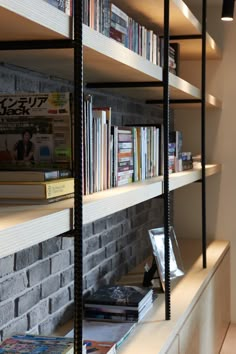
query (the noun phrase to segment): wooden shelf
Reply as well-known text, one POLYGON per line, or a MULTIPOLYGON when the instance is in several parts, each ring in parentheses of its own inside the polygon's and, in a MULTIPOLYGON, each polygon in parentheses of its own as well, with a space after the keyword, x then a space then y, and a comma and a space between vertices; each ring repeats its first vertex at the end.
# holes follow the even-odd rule
MULTIPOLYGON (((202 175, 201 168, 194 168, 193 170, 187 171, 171 174, 170 175, 169 186, 169 190, 171 191, 187 185, 195 182, 201 180, 202 175)), ((206 165, 205 169, 206 173, 206 177, 216 174, 221 172, 221 165, 218 165, 214 164, 212 165, 206 165)))
MULTIPOLYGON (((179 244, 185 270, 185 276, 172 281, 172 297, 171 295, 172 308, 171 321, 165 321, 165 301, 164 294, 159 294, 157 300, 155 300, 153 307, 147 314, 141 322, 137 324, 135 329, 119 349, 119 354, 167 353, 173 353, 168 351, 168 347, 171 345, 185 323, 194 308, 198 302, 200 297, 226 255, 229 255, 229 241, 213 241, 208 244, 207 251, 207 256, 208 264, 207 269, 202 269, 201 244, 201 240, 185 238, 187 239, 178 239, 179 244)), ((142 284, 144 270, 144 266, 147 261, 146 260, 119 281, 119 284, 129 284, 138 285, 142 284)), ((223 298, 225 289, 221 289, 223 298)), ((209 302, 205 305, 209 308, 209 302)), ((149 261, 153 261, 151 256, 149 261)), ((225 274, 222 276, 229 276, 225 274)))
MULTIPOLYGON (((152 81, 157 82, 162 81, 162 68, 153 64, 115 41, 106 37, 83 24, 84 64, 84 80, 89 83, 94 82, 118 82, 127 81, 135 82, 152 81)), ((0 0, 0 16, 5 20, 0 23, 0 39, 4 40, 43 39, 61 39, 70 38, 71 30, 70 17, 43 1, 35 0, 24 0, 20 2, 14 0, 10 2, 6 0, 0 0), (14 25, 9 32, 8 23, 13 23, 14 25), (17 36, 13 35, 17 32, 17 36)), ((73 49, 48 49, 46 50, 30 50, 30 56, 28 50, 18 50, 16 56, 14 51, 1 51, 1 61, 27 68, 50 75, 60 77, 66 79, 73 80, 73 49)), ((177 76, 170 74, 170 97, 173 99, 200 99, 201 95, 200 90, 177 76)), ((150 88, 130 88, 112 89, 112 92, 143 100, 163 99, 163 88, 148 87, 150 88)), ((208 107, 221 107, 221 102, 212 95, 207 94, 206 101, 208 107)), ((150 7, 154 5, 155 1, 150 0, 150 7)), ((180 108, 184 106, 179 104, 173 107, 180 108)), ((136 3, 141 5, 141 1, 136 3)), ((107 91, 111 92, 111 88, 107 91)))
MULTIPOLYGON (((21 205, 17 206, 11 205, 4 205, 0 206, 0 216, 1 220, 0 233, 0 258, 14 253, 68 231, 72 230, 73 226, 73 218, 74 198, 47 205, 21 205)), ((83 223, 86 224, 107 216, 119 211, 163 194, 163 176, 158 177, 116 188, 111 189, 83 197, 83 223)), ((201 178, 201 169, 187 171, 170 175, 170 190, 176 189, 194 182, 201 178)), ((206 175, 209 176, 214 174, 220 172, 220 166, 216 165, 206 165, 206 175)))
POLYGON ((53 6, 42 0, 20 0, 22 1, 14 0, 0 0, 0 15, 1 19, 0 28, 0 40, 3 41, 28 40, 40 40, 63 39, 71 37, 71 20, 69 16, 53 7, 53 6))
MULTIPOLYGON (((164 11, 164 0, 152 0, 141 2, 143 1, 129 0, 114 0, 114 3, 137 21, 149 28, 153 29, 159 34, 163 34, 163 25, 164 21, 163 17, 164 11)), ((184 2, 181 0, 170 0, 170 35, 184 35, 201 34, 202 27, 200 23, 184 2)), ((197 59, 201 58, 201 40, 187 40, 183 41, 178 41, 181 45, 180 55, 182 59, 197 59)), ((221 56, 221 52, 213 38, 207 33, 207 58, 212 59, 219 59, 221 56)))

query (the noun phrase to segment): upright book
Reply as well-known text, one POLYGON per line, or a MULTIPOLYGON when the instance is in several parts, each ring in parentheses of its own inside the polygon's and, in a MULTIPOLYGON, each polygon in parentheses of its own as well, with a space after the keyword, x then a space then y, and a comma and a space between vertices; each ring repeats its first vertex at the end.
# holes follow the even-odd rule
POLYGON ((0 353, 9 353, 13 354, 14 353, 18 354, 22 353, 26 354, 27 353, 44 353, 50 354, 54 353, 59 354, 70 354, 74 353, 73 346, 73 341, 71 338, 59 337, 54 337, 31 335, 13 335, 13 336, 4 340, 0 345, 0 353))

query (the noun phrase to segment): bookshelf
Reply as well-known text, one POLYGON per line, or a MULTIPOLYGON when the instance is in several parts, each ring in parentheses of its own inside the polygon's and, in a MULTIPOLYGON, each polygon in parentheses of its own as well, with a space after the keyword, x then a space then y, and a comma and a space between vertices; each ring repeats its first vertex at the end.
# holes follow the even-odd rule
MULTIPOLYGON (((155 65, 113 40, 104 36, 98 32, 83 24, 84 75, 84 80, 86 83, 97 82, 120 82, 124 81, 139 82, 160 82, 163 78, 163 69, 155 65)), ((38 40, 42 39, 51 40, 69 39, 71 31, 71 22, 69 16, 54 8, 42 0, 38 2, 34 0, 21 3, 14 1, 9 5, 7 1, 0 1, 0 16, 6 19, 6 23, 1 23, 0 28, 1 32, 0 39, 6 42, 12 40, 38 40), (6 38, 5 36, 7 23, 15 23, 15 26, 6 38), (41 16, 36 20, 36 14, 40 9, 42 18, 46 12, 52 16, 47 16, 47 21, 41 21, 41 16), (15 32, 17 37, 13 38, 15 32), (26 25, 23 25, 25 20, 26 25), (60 25, 58 29, 58 22, 60 25)), ((2 60, 15 65, 28 67, 33 70, 60 77, 73 80, 73 49, 51 49, 31 50, 30 55, 24 50, 18 50, 16 57, 13 51, 1 51, 2 60)), ((186 81, 170 73, 170 97, 174 99, 200 99, 201 95, 200 90, 186 81)), ((118 89, 112 89, 115 93, 124 95, 138 99, 143 99, 143 88, 123 88, 118 89)), ((162 98, 164 89, 156 87, 147 87, 145 90, 145 99, 150 100, 162 98)), ((221 107, 221 101, 212 95, 207 94, 206 101, 209 108, 217 108, 221 107)), ((213 53, 217 53, 216 45, 212 39, 207 43, 214 43, 214 49, 213 53)), ((176 108, 185 106, 179 104, 172 107, 176 108)), ((158 9, 158 13, 161 13, 162 9, 158 9)), ((140 10, 135 9, 135 14, 140 10)), ((152 10, 156 10, 156 4, 152 10)), ((193 41, 184 41, 189 42, 193 43, 193 41)), ((179 2, 183 5, 183 1, 179 2)), ((194 49, 196 48, 194 41, 194 49)), ((199 24, 197 27, 200 30, 199 24)))
MULTIPOLYGON (((54 237, 64 232, 70 231, 73 227, 73 217, 74 199, 70 199, 47 205, 12 205, 0 206, 0 216, 1 220, 0 237, 0 257, 4 257, 54 237), (21 233, 22 237, 18 236, 21 233)), ((145 201, 162 195, 164 189, 162 176, 124 186, 107 190, 83 197, 83 225, 105 217, 124 209, 145 201)), ((170 191, 201 180, 201 169, 194 169, 187 171, 177 173, 170 175, 170 191)), ((221 165, 206 165, 206 174, 208 177, 221 172, 221 165)))
MULTIPOLYGON (((1 60, 10 63, 48 74, 57 76, 67 79, 73 79, 74 53, 72 49, 72 21, 68 16, 41 0, 29 0, 15 1, 0 0, 0 16, 5 20, 0 23, 0 34, 1 60), (54 48, 47 49, 43 48, 43 44, 35 43, 39 40, 53 41, 54 48), (9 31, 9 22, 15 25, 9 31), (17 44, 9 41, 24 41, 17 44), (17 56, 14 50, 17 46, 17 56), (24 50, 27 46, 30 51, 24 50)), ((97 83, 118 82, 162 82, 164 77, 162 68, 156 66, 112 40, 83 25, 84 75, 84 81, 89 85, 93 86, 97 83)), ((45 240, 73 229, 73 209, 78 210, 78 204, 68 200, 53 205, 28 207, 17 206, 2 207, 0 213, 3 224, 1 232, 3 236, 8 235, 7 246, 2 248, 5 255, 30 246, 34 243, 41 242, 42 229, 45 229, 45 240), (19 234, 24 235, 16 244, 16 236, 19 240, 19 234), (57 224, 58 228, 51 228, 52 224, 57 224), (40 235, 36 229, 40 226, 40 235), (32 242, 33 233, 35 237, 32 242)), ((84 217, 82 222, 87 223, 128 207, 163 194, 163 178, 157 178, 127 187, 123 187, 95 194, 84 198, 83 211, 84 217)), ((114 2, 137 20, 148 26, 152 23, 152 28, 162 28, 163 20, 163 1, 149 0, 145 2, 130 0, 118 0, 114 2), (155 18, 149 17, 151 13, 155 14, 155 18)), ((181 0, 170 0, 170 35, 177 36, 185 34, 201 35, 201 25, 181 0)), ((179 77, 169 73, 170 99, 201 99, 201 90, 179 77)), ((163 88, 155 87, 113 89, 112 92, 140 99, 151 100, 163 97, 163 88)), ((201 169, 170 176, 170 191, 201 179, 201 169)), ((184 41, 180 54, 181 58, 195 59, 200 57, 201 40, 195 39, 191 41, 184 41)), ((207 34, 207 57, 212 58, 220 58, 220 51, 212 38, 207 34)), ((207 93, 206 98, 206 107, 211 108, 221 108, 221 101, 207 93)), ((206 167, 206 175, 211 175, 220 171, 220 167, 215 166, 206 167)), ((173 108, 189 106, 186 102, 173 108)), ((78 226, 77 214, 74 218, 78 226)), ((199 102, 191 106, 200 106, 199 102)), ((50 48, 50 42, 46 44, 50 48)))

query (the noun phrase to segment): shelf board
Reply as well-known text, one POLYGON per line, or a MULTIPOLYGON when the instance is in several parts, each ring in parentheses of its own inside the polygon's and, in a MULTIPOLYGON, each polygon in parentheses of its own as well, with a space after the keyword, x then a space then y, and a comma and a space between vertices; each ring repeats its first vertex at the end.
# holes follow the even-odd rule
MULTIPOLYGON (((178 239, 178 241, 185 271, 184 277, 178 278, 172 281, 172 288, 171 301, 172 307, 171 320, 165 322, 165 299, 164 294, 159 294, 153 305, 153 307, 139 324, 138 323, 135 329, 125 342, 119 349, 119 354, 166 353, 170 345, 188 317, 198 300, 200 295, 203 291, 223 259, 229 252, 229 241, 210 241, 207 247, 207 269, 202 269, 201 244, 201 239, 178 239)), ((147 259, 120 280, 118 284, 126 284, 141 285, 143 280, 144 266, 148 260, 147 259)), ((153 260, 151 256, 149 263, 153 260)))
POLYGON ((132 183, 128 185, 92 194, 84 197, 83 206, 83 220, 84 224, 91 222, 137 204, 158 196, 162 195, 162 177, 156 177, 151 179, 140 182, 132 183))
MULTIPOLYGON (((164 11, 164 0, 150 0, 146 1, 126 0, 114 0, 114 3, 123 10, 131 17, 133 17, 136 21, 145 25, 148 29, 151 28, 155 30, 157 34, 162 34, 164 21, 163 17, 164 11)), ((201 34, 202 27, 200 23, 184 2, 181 0, 170 0, 170 35, 184 35, 201 34)), ((201 57, 201 40, 178 41, 181 45, 180 55, 182 59, 196 59, 201 57)), ((208 59, 219 59, 221 56, 221 52, 213 38, 207 33, 207 45, 206 50, 208 59)))
MULTIPOLYGON (((201 180, 202 176, 202 172, 201 168, 194 168, 194 169, 187 171, 171 174, 170 173, 169 186, 169 190, 171 191, 182 187, 195 182, 201 180)), ((209 165, 206 165, 205 169, 206 175, 206 177, 208 177, 221 172, 221 165, 213 164, 209 165)))
MULTIPOLYGON (((162 81, 163 73, 162 68, 153 64, 120 44, 112 39, 106 37, 83 24, 84 63, 84 80, 89 83, 94 82, 158 82, 162 81)), ((49 49, 47 50, 30 50, 30 56, 28 51, 18 50, 16 56, 14 51, 1 51, 1 60, 16 65, 29 68, 36 71, 42 71, 49 75, 57 76, 66 79, 73 80, 73 49, 49 49)), ((200 90, 186 81, 172 74, 169 75, 170 91, 170 97, 174 99, 201 99, 200 90)), ((105 91, 116 93, 142 100, 148 100, 161 99, 163 96, 163 88, 153 87, 135 88, 103 89, 105 91)), ((218 99, 211 95, 207 94, 206 101, 208 107, 220 107, 221 103, 218 99)), ((178 108, 183 107, 183 104, 177 104, 172 106, 178 108)), ((195 106, 200 104, 192 104, 195 106)))
POLYGON ((51 238, 59 235, 70 230, 72 226, 72 209, 66 208, 62 209, 58 209, 55 207, 50 209, 34 206, 0 206, 0 213, 1 224, 0 229, 0 258, 2 258, 27 248, 51 238))
POLYGON ((25 40, 40 40, 63 39, 71 37, 71 20, 69 16, 46 2, 41 0, 0 0, 0 16, 1 20, 0 25, 0 41, 25 40))
MULTIPOLYGON (((73 217, 74 199, 73 198, 47 205, 21 205, 17 206, 11 205, 0 205, 0 217, 1 221, 0 232, 0 258, 6 256, 63 233, 72 230, 73 226, 73 217), (25 235, 19 238, 19 235, 25 235)), ((83 223, 86 224, 110 215, 119 211, 163 194, 163 177, 161 176, 140 182, 136 182, 128 185, 107 190, 83 197, 83 223)), ((201 178, 201 168, 189 171, 183 172, 170 175, 170 191, 194 182, 201 178)), ((220 172, 220 165, 206 165, 206 175, 209 176, 214 174, 220 172)))

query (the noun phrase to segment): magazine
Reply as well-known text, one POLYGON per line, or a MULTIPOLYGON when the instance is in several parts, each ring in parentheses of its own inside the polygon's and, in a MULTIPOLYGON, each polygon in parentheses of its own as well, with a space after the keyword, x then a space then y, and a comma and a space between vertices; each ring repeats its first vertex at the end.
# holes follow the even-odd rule
POLYGON ((0 133, 0 170, 37 170, 45 168, 56 169, 60 168, 65 169, 71 168, 72 155, 71 138, 71 122, 70 93, 62 93, 57 92, 53 93, 22 94, 10 95, 0 95, 0 120, 1 124, 0 133))
POLYGON ((73 340, 69 338, 61 337, 54 337, 31 335, 13 335, 13 336, 4 340, 0 345, 0 353, 39 353, 62 354, 66 353, 68 354, 73 353, 73 340))

